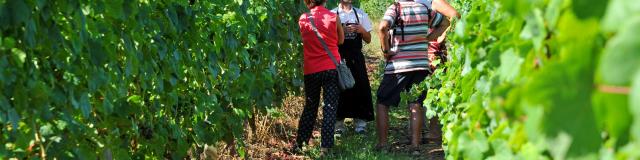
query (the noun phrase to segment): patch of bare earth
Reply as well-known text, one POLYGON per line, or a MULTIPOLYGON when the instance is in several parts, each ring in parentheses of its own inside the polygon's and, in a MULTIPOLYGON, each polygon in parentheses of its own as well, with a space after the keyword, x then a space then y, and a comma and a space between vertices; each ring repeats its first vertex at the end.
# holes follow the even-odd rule
POLYGON ((252 159, 282 159, 286 160, 295 159, 302 159, 305 157, 292 155, 288 152, 294 143, 297 129, 297 121, 304 105, 304 98, 300 96, 290 96, 285 99, 283 105, 278 109, 282 113, 280 117, 275 117, 268 115, 258 115, 256 118, 256 131, 254 135, 248 135, 247 147, 249 155, 252 159))
MULTIPOLYGON (((301 155, 293 155, 288 152, 295 140, 298 120, 303 109, 304 103, 304 97, 302 96, 290 96, 284 99, 283 104, 277 109, 282 115, 276 116, 265 114, 257 114, 254 119, 255 125, 254 129, 248 125, 245 128, 245 145, 247 152, 246 158, 251 159, 268 159, 287 160, 310 159, 301 155)), ((408 126, 408 118, 405 117, 400 119, 402 125, 394 125, 390 126, 390 135, 395 135, 400 138, 394 139, 390 139, 391 148, 390 152, 395 153, 408 154, 412 154, 413 150, 410 150, 408 126)), ((365 60, 368 73, 374 93, 381 78, 381 68, 382 54, 369 47, 365 49, 365 60)), ((444 152, 440 144, 423 139, 423 142, 419 150, 420 154, 412 159, 444 159, 444 152)), ((240 159, 237 154, 233 154, 232 147, 228 147, 224 144, 220 144, 216 147, 209 149, 217 152, 218 158, 211 159, 240 159)), ((317 119, 311 139, 318 139, 320 135, 320 122, 322 115, 320 108, 320 112, 317 119)), ((315 140, 310 140, 308 147, 316 147, 315 140)), ((423 138, 427 135, 429 129, 423 129, 423 138)))

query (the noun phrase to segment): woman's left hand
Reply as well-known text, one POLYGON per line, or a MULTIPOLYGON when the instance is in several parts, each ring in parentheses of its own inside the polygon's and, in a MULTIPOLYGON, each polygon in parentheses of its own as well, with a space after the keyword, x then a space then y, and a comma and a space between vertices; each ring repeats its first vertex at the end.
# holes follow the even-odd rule
POLYGON ((366 33, 366 31, 362 25, 352 24, 354 25, 349 25, 349 31, 358 33, 363 34, 365 31, 366 33))

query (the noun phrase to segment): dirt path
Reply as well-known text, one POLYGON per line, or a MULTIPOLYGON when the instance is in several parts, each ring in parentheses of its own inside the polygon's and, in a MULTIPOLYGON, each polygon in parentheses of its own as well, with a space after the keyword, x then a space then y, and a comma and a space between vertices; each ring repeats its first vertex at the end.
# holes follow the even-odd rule
MULTIPOLYGON (((321 118, 321 112, 318 117, 311 141, 302 155, 292 155, 287 152, 291 147, 295 139, 295 135, 297 128, 297 122, 304 105, 304 98, 301 96, 290 96, 284 100, 282 106, 279 107, 266 114, 258 114, 255 119, 256 125, 256 130, 246 127, 245 142, 248 158, 253 159, 318 159, 319 151, 319 146, 321 118)), ((334 157, 323 158, 326 159, 438 159, 444 159, 444 153, 441 146, 438 144, 424 140, 420 148, 420 155, 415 156, 411 154, 413 151, 409 149, 408 111, 405 103, 399 107, 395 107, 391 108, 390 119, 391 123, 389 137, 391 148, 389 152, 385 153, 375 152, 372 149, 376 141, 375 126, 375 122, 368 122, 367 133, 361 135, 350 132, 345 133, 342 137, 336 139, 336 144, 334 157)), ((381 79, 383 63, 378 40, 374 32, 372 36, 372 43, 364 46, 363 51, 366 58, 365 60, 374 98, 381 79)), ((219 145, 217 151, 220 159, 233 159, 229 154, 229 149, 224 150, 224 145, 219 145)), ((423 135, 427 135, 428 129, 424 128, 423 135)), ((347 123, 349 128, 350 123, 347 123)))
MULTIPOLYGON (((304 100, 302 96, 291 96, 285 99, 282 106, 267 114, 256 116, 256 129, 253 131, 247 127, 246 139, 245 144, 248 158, 253 159, 314 159, 318 158, 318 152, 320 135, 321 115, 319 115, 310 145, 306 147, 305 152, 301 155, 292 155, 287 152, 294 140, 297 127, 297 122, 302 110, 304 104, 304 100)), ((373 151, 372 148, 375 143, 375 122, 369 122, 366 135, 357 135, 354 133, 347 133, 336 140, 335 156, 327 159, 444 159, 444 155, 440 146, 434 143, 429 143, 424 139, 420 149, 420 155, 416 156, 411 155, 412 151, 409 150, 408 129, 408 111, 403 106, 392 108, 391 115, 390 138, 391 150, 387 153, 378 153, 373 151)), ((376 46, 368 46, 365 50, 366 64, 374 95, 378 87, 381 73, 381 63, 380 54, 375 52, 371 48, 376 46)), ((221 150, 224 154, 218 159, 227 159, 231 158, 228 150, 221 150)), ((422 134, 425 135, 429 131, 425 129, 422 134)))

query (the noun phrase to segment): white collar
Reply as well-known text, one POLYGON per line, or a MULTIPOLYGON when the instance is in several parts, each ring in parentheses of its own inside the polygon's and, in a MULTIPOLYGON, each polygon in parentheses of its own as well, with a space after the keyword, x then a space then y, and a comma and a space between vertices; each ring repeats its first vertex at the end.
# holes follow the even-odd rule
MULTIPOLYGON (((338 4, 338 12, 341 12, 348 13, 342 9, 342 4, 340 4, 342 3, 338 4)), ((356 8, 352 6, 354 5, 352 3, 351 8, 351 12, 356 11, 357 12, 356 8)))

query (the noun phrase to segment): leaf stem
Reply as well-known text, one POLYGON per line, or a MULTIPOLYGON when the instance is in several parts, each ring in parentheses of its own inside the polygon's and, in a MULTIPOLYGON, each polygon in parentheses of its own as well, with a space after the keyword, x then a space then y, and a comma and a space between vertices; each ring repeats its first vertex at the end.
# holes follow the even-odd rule
POLYGON ((630 89, 629 87, 621 86, 616 86, 602 85, 598 85, 597 87, 599 91, 606 93, 617 94, 621 94, 628 95, 630 93, 630 89))

